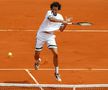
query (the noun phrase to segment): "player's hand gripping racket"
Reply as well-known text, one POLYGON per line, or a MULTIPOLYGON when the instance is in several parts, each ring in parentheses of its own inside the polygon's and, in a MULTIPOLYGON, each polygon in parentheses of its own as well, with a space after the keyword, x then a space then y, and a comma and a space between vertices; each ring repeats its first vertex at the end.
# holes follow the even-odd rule
POLYGON ((71 22, 73 23, 68 23, 68 25, 72 25, 85 26, 89 26, 94 25, 90 22, 74 22, 76 23, 71 22))
POLYGON ((72 22, 73 18, 71 17, 67 18, 67 16, 65 19, 68 23, 68 25, 72 25, 85 26, 89 26, 94 25, 90 22, 72 22))

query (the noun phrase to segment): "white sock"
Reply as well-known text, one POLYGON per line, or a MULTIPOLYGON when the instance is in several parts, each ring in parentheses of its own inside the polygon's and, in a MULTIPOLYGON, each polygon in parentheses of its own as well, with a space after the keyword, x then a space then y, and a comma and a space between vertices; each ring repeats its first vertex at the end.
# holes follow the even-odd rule
POLYGON ((41 62, 41 58, 37 59, 41 62))
POLYGON ((55 67, 55 73, 58 74, 59 72, 59 67, 57 67, 59 66, 55 67))

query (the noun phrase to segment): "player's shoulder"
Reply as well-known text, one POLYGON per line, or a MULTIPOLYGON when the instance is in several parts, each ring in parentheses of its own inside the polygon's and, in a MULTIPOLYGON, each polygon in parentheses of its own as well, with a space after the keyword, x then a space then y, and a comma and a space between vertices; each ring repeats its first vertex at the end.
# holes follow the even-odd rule
POLYGON ((47 14, 51 14, 51 10, 49 10, 48 9, 47 14))
POLYGON ((46 11, 49 12, 51 12, 51 10, 46 11))

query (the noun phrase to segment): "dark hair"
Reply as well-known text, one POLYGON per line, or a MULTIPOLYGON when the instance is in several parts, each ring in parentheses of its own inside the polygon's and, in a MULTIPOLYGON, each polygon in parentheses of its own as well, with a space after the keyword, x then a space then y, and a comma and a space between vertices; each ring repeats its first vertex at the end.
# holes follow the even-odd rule
POLYGON ((51 10, 53 7, 58 7, 58 10, 61 10, 61 4, 58 2, 53 2, 50 6, 51 10))

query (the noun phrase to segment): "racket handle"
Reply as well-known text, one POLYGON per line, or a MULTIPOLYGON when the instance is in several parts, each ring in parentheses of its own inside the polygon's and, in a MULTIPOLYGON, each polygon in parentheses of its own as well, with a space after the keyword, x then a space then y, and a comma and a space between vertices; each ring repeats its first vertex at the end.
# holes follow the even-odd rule
POLYGON ((72 23, 68 23, 68 25, 79 25, 79 23, 74 23, 70 22, 72 23))
POLYGON ((68 25, 72 25, 74 23, 71 22, 69 23, 68 24, 68 25))
POLYGON ((67 24, 69 25, 77 25, 79 24, 75 23, 70 22, 70 23, 67 24))

